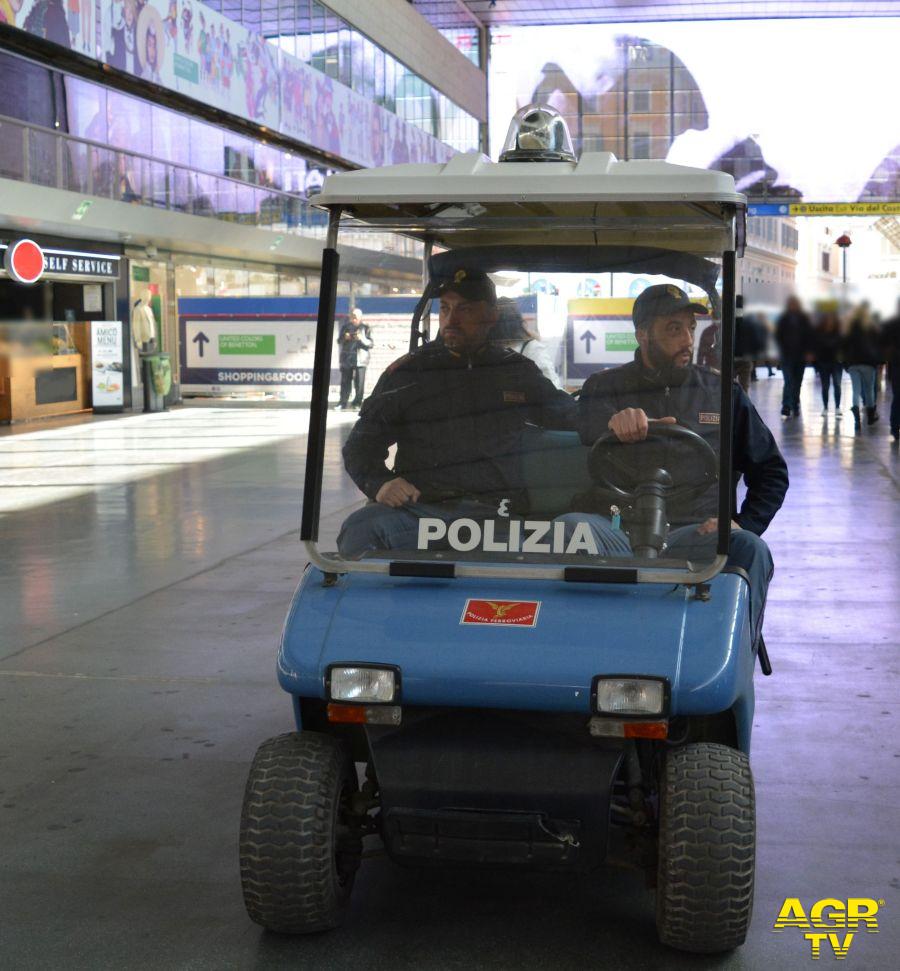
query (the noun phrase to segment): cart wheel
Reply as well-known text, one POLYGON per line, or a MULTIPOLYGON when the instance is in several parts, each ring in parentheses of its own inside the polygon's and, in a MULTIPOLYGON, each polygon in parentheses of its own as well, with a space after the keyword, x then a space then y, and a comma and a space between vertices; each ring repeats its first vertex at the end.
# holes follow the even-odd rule
POLYGON ((344 744, 329 736, 305 731, 273 737, 260 746, 253 761, 246 786, 241 818, 240 843, 240 867, 245 906, 251 919, 271 931, 298 934, 329 929, 341 924, 360 859, 361 844, 358 835, 348 834, 342 820, 349 797, 358 789, 355 769, 344 744))
POLYGON ((744 943, 752 912, 755 856, 755 805, 753 781, 747 756, 727 746, 710 743, 690 744, 668 753, 660 785, 660 815, 656 920, 660 941, 680 950, 713 953, 732 949, 744 943))

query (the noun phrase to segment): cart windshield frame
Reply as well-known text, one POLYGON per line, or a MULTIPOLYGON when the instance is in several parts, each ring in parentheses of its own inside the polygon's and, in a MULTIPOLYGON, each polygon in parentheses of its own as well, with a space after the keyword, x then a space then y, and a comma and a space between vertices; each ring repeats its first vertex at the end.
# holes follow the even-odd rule
POLYGON ((329 225, 323 259, 301 528, 301 536, 310 560, 328 575, 361 572, 396 576, 481 577, 599 582, 703 584, 723 569, 727 558, 733 499, 731 459, 734 303, 737 258, 742 250, 744 208, 739 204, 715 201, 706 205, 690 202, 633 204, 630 216, 621 211, 623 203, 586 203, 564 215, 561 211, 500 214, 496 205, 465 204, 462 217, 442 205, 438 211, 367 211, 365 206, 328 205, 329 225), (624 563, 600 558, 582 567, 563 562, 544 563, 486 560, 460 553, 438 560, 398 552, 398 557, 348 559, 319 549, 318 536, 336 298, 340 261, 338 250, 339 235, 390 231, 425 242, 425 280, 421 299, 411 321, 410 348, 429 340, 428 317, 436 291, 435 284, 450 267, 470 266, 485 272, 551 266, 560 272, 623 271, 665 275, 694 284, 706 292, 711 307, 721 326, 722 372, 721 377, 718 510, 715 556, 708 562, 678 566, 635 557, 624 563))

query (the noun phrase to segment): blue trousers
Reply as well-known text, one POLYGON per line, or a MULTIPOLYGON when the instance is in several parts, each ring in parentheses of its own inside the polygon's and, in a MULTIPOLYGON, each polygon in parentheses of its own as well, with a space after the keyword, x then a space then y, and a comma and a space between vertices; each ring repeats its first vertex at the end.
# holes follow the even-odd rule
POLYGON ((803 361, 783 360, 781 366, 783 377, 782 412, 799 412, 800 404, 800 393, 806 365, 803 361))
POLYGON ((861 403, 867 408, 875 407, 876 368, 870 365, 851 365, 848 369, 851 381, 854 407, 859 407, 861 403))
MULTIPOLYGON (((372 502, 353 513, 343 523, 337 540, 338 550, 341 556, 348 559, 358 558, 367 553, 391 550, 402 550, 413 551, 417 550, 419 521, 423 518, 436 518, 448 523, 461 518, 469 518, 480 522, 497 516, 497 507, 473 500, 461 499, 443 503, 411 503, 399 508, 395 508, 372 502)), ((434 542, 429 545, 430 549, 449 548, 447 543, 434 542)))
MULTIPOLYGON (((774 569, 771 554, 767 545, 758 535, 741 529, 731 531, 727 565, 742 568, 748 574, 750 589, 751 636, 754 645, 761 630, 767 590, 774 569)), ((601 556, 632 556, 632 551, 627 535, 620 529, 614 529, 609 519, 598 514, 570 513, 556 519, 567 523, 567 536, 577 523, 587 523, 594 534, 601 556)), ((711 561, 715 555, 717 537, 715 533, 701 536, 697 534, 697 523, 675 529, 669 534, 667 554, 676 558, 711 561)))

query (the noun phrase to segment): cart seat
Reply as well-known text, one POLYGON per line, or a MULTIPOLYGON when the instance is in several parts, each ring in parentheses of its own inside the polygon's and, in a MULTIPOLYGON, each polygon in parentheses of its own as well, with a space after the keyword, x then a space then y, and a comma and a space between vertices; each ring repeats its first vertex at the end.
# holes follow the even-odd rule
POLYGON ((571 431, 548 431, 530 426, 526 431, 523 443, 523 480, 527 485, 530 515, 540 518, 552 518, 572 510, 574 497, 589 490, 592 486, 587 463, 590 449, 583 445, 577 432, 571 431))

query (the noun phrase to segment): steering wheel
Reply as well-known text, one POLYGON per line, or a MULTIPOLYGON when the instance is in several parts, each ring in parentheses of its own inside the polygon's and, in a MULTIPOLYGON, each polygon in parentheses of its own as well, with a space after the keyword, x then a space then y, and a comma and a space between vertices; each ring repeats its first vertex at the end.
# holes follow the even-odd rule
POLYGON ((611 430, 601 436, 592 447, 588 461, 589 472, 594 482, 624 500, 631 501, 648 486, 654 485, 663 493, 667 502, 674 499, 688 501, 698 498, 718 479, 719 457, 706 439, 685 426, 665 423, 651 423, 646 440, 633 443, 622 443, 611 430), (669 472, 663 468, 648 469, 646 462, 641 461, 641 445, 647 441, 671 439, 686 444, 696 455, 699 466, 696 477, 686 482, 675 482, 669 472))

